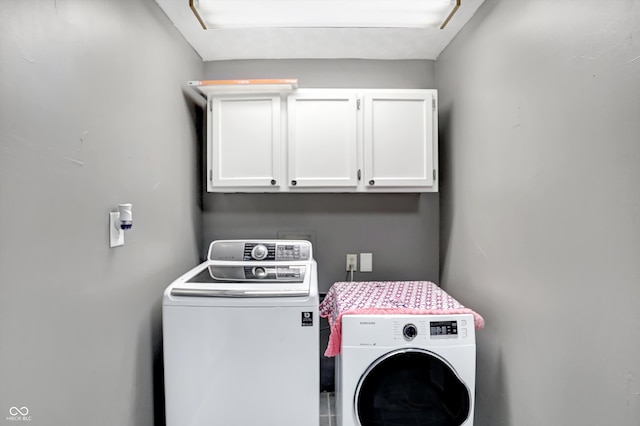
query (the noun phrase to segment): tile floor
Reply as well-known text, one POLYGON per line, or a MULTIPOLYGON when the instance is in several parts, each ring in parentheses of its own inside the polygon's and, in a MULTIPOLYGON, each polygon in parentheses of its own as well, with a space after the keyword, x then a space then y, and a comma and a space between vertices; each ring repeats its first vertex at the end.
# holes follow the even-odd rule
POLYGON ((335 409, 335 397, 333 392, 320 392, 320 426, 336 426, 335 409))

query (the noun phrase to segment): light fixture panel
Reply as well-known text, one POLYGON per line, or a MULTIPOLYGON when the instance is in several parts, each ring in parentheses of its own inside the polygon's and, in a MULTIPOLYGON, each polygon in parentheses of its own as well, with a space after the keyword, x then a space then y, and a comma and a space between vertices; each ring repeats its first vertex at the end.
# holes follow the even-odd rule
POLYGON ((190 0, 190 6, 202 26, 207 29, 258 28, 443 28, 460 5, 460 0, 190 0))

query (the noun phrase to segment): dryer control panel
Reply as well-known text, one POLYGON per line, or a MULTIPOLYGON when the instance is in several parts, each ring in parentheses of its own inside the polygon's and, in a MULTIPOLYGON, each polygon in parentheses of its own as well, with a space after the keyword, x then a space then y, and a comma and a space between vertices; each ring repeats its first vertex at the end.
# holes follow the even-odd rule
POLYGON ((474 320, 472 314, 347 314, 342 317, 342 348, 349 347, 405 347, 410 346, 427 347, 454 346, 474 344, 475 340, 474 320))

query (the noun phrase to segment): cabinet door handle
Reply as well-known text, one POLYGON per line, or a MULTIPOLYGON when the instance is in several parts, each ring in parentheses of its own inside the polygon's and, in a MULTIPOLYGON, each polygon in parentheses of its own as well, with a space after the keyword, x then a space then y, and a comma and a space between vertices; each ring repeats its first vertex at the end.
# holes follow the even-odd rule
POLYGON ((369 183, 369 185, 373 186, 375 185, 375 181, 374 180, 370 180, 369 183))
POLYGON ((292 186, 296 186, 297 185, 297 181, 296 180, 292 180, 291 183, 292 186))
POLYGON ((276 185, 276 183, 277 183, 275 179, 272 179, 270 183, 272 184, 270 185, 276 185))

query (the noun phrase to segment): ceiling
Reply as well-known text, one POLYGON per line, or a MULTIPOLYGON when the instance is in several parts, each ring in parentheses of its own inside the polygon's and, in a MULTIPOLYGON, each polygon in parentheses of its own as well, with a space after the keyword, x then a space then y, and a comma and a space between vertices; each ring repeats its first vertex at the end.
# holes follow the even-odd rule
POLYGON ((414 59, 436 59, 443 50, 470 19, 484 0, 461 0, 461 6, 444 29, 384 28, 270 28, 216 29, 204 30, 189 7, 189 0, 156 0, 157 3, 204 61, 247 59, 370 59, 391 60, 414 59))

